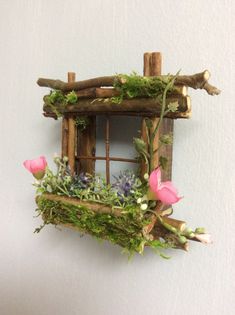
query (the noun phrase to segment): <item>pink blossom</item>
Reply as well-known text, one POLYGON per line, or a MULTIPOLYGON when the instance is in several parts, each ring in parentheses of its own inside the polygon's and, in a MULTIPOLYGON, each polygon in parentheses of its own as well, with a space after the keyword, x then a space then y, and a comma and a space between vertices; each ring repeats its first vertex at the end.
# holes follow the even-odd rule
POLYGON ((149 183, 151 191, 154 193, 155 197, 159 200, 164 204, 170 205, 175 203, 179 201, 182 197, 179 197, 176 189, 170 181, 162 182, 161 181, 161 172, 160 168, 158 168, 155 170, 150 174, 149 183))
POLYGON ((47 164, 46 158, 44 156, 40 156, 39 158, 31 160, 25 160, 23 164, 28 171, 33 174, 34 177, 39 180, 43 178, 45 174, 45 171, 47 164))
POLYGON ((211 244, 212 242, 211 235, 209 234, 195 234, 195 238, 199 241, 205 244, 211 244))

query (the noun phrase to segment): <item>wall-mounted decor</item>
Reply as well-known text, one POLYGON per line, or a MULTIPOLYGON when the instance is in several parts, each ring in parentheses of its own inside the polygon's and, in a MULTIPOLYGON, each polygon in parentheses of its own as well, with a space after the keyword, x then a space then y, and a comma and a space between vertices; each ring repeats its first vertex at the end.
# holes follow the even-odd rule
POLYGON ((182 198, 171 181, 173 125, 175 119, 188 119, 191 114, 191 104, 187 88, 202 89, 212 96, 221 93, 218 89, 208 83, 210 75, 208 70, 192 75, 161 75, 161 53, 144 53, 144 75, 140 76, 136 73, 99 77, 82 81, 75 81, 75 73, 68 72, 68 82, 42 78, 38 79, 37 85, 50 88, 49 94, 44 96, 43 112, 45 117, 62 118, 62 155, 54 159, 58 171, 54 172, 47 166, 45 157, 25 161, 24 165, 36 178, 37 197, 36 195, 37 210, 45 223, 35 231, 39 232, 43 226, 50 224, 69 227, 84 233, 88 233, 99 239, 103 239, 119 245, 130 254, 137 252, 142 254, 146 245, 152 248, 165 258, 164 248, 176 248, 188 250, 190 240, 206 243, 211 243, 210 235, 206 233, 204 228, 197 228, 193 230, 187 227, 185 222, 171 217, 173 212, 172 205, 182 198), (130 121, 136 116, 141 117, 140 136, 133 139, 133 144, 136 151, 136 158, 117 157, 110 155, 110 130, 112 121, 110 117, 115 116, 128 116, 130 121), (105 146, 105 156, 96 156, 96 120, 99 115, 105 116, 105 130, 103 138, 105 146), (132 172, 128 170, 121 172, 119 176, 113 178, 110 169, 110 163, 118 161, 138 164, 138 172, 132 172), (99 176, 94 164, 99 161, 105 161, 106 172, 105 177, 99 176))

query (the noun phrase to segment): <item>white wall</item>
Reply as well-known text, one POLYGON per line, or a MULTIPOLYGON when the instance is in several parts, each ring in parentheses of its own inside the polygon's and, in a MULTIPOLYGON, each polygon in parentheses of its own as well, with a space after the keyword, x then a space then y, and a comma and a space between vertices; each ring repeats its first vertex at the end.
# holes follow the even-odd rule
POLYGON ((0 117, 1 157, 0 180, 1 184, 0 275, 0 315, 7 315, 94 315, 139 315, 146 314, 175 315, 184 314, 199 315, 233 315, 235 307, 235 240, 235 187, 234 183, 235 173, 234 118, 235 113, 234 76, 234 28, 235 2, 231 0, 185 1, 155 0, 118 0, 74 1, 50 0, 0 0, 0 29, 1 113, 0 117), (76 71, 81 79, 118 72, 142 71, 142 56, 145 51, 162 51, 164 58, 164 74, 182 69, 182 73, 190 74, 208 68, 212 73, 211 82, 224 90, 220 97, 208 97, 204 91, 189 91, 192 97, 193 115, 190 121, 175 121, 174 166, 173 179, 179 190, 185 197, 175 208, 175 217, 186 219, 192 227, 205 225, 214 237, 214 245, 206 247, 193 243, 189 253, 171 250, 172 260, 164 261, 148 250, 144 257, 137 256, 128 264, 126 257, 121 255, 119 248, 106 243, 100 244, 88 236, 81 238, 77 233, 67 230, 59 231, 49 226, 38 235, 31 233, 41 222, 40 218, 34 218, 34 191, 30 184, 32 179, 22 166, 23 160, 45 154, 51 163, 53 153, 60 151, 60 123, 42 116, 42 97, 47 90, 36 86, 38 76, 66 79, 66 71, 76 71))

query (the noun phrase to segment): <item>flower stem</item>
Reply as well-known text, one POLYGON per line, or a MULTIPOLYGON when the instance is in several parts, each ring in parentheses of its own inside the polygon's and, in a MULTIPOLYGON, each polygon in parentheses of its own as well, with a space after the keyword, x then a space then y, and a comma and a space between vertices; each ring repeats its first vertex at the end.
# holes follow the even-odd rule
POLYGON ((154 168, 153 165, 154 152, 155 153, 159 150, 160 146, 155 150, 153 148, 153 143, 156 135, 161 125, 163 118, 166 114, 169 111, 165 111, 166 107, 166 99, 167 93, 170 88, 172 84, 172 81, 170 81, 166 86, 165 90, 164 90, 161 103, 162 103, 160 117, 154 130, 152 134, 150 134, 149 148, 150 152, 149 151, 150 156, 150 160, 149 162, 150 168, 150 172, 152 172, 154 168))

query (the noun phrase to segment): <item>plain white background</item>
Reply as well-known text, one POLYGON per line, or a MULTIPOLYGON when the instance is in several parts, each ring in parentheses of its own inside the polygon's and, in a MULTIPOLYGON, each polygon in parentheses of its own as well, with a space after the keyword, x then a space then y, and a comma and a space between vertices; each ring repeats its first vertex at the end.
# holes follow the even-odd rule
MULTIPOLYGON (((235 6, 232 0, 183 1, 163 0, 130 1, 98 0, 94 1, 30 0, 0 0, 0 69, 1 111, 0 118, 1 158, 0 179, 1 187, 0 200, 1 208, 0 251, 0 315, 120 315, 140 315, 144 314, 175 315, 183 314, 200 315, 233 315, 235 307, 235 232, 235 188, 234 184, 235 172, 234 119, 235 115, 234 74, 234 27, 235 6), (191 74, 208 68, 212 74, 211 82, 223 90, 219 97, 210 97, 203 91, 190 91, 193 109, 192 120, 176 120, 175 127, 173 181, 185 198, 175 206, 174 217, 185 219, 193 227, 204 225, 213 234, 214 243, 211 247, 192 243, 190 252, 170 251, 172 258, 166 261, 147 250, 144 257, 136 256, 130 264, 120 252, 120 248, 106 243, 100 244, 88 236, 80 238, 78 234, 69 230, 59 231, 53 227, 47 227, 38 235, 33 234, 33 229, 41 223, 40 218, 34 218, 34 191, 31 185, 32 177, 22 166, 22 161, 45 154, 51 164, 53 154, 60 151, 60 123, 42 116, 42 97, 48 90, 36 86, 38 76, 65 79, 67 71, 77 71, 79 80, 118 72, 128 73, 134 69, 142 74, 142 56, 145 51, 161 51, 163 55, 163 73, 176 73, 180 68, 182 73, 191 74)), ((125 154, 126 148, 120 146, 120 154, 125 154)))

